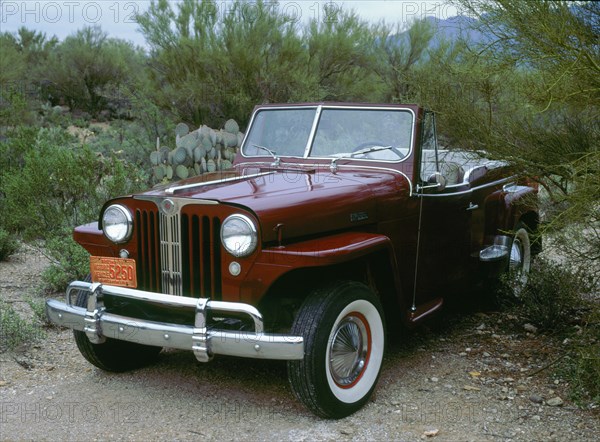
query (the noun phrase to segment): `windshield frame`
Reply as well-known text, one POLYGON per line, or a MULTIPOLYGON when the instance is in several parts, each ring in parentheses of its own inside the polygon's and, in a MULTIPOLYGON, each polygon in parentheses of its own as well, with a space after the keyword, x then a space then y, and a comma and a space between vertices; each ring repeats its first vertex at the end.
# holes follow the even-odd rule
POLYGON ((290 106, 282 105, 259 107, 253 113, 240 150, 240 155, 245 159, 268 158, 270 162, 272 158, 269 154, 261 155, 247 155, 244 153, 247 143, 249 143, 248 136, 253 125, 255 118, 260 112, 274 110, 315 109, 315 113, 311 128, 304 151, 303 156, 281 155, 276 152, 277 157, 282 158, 286 158, 308 160, 321 160, 330 162, 336 158, 331 156, 310 156, 323 109, 364 110, 373 110, 407 112, 411 113, 412 119, 409 150, 404 157, 395 160, 351 157, 343 157, 337 159, 365 162, 388 163, 401 163, 411 157, 414 149, 414 141, 416 126, 416 115, 414 110, 409 107, 400 106, 352 105, 320 104, 307 104, 305 105, 294 105, 290 106))

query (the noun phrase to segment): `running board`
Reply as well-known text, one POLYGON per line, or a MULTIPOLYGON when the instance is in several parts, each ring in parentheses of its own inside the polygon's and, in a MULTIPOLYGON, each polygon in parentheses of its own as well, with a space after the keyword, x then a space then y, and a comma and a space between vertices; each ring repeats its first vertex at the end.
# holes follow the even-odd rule
POLYGON ((423 320, 429 316, 437 312, 442 308, 443 302, 443 298, 436 298, 427 303, 417 306, 415 310, 410 309, 407 313, 408 324, 414 325, 423 320))

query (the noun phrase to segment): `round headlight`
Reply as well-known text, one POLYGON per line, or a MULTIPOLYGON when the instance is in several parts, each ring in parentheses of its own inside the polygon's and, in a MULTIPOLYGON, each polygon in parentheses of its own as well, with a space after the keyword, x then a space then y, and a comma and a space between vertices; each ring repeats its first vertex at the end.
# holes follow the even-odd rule
POLYGON ((115 204, 108 207, 104 212, 102 220, 103 231, 106 237, 111 241, 115 243, 123 243, 130 239, 133 228, 133 222, 131 213, 127 208, 119 204, 115 204))
POLYGON ((258 240, 256 227, 252 221, 246 216, 238 214, 234 214, 226 218, 221 227, 221 240, 224 247, 229 253, 236 257, 244 257, 250 255, 256 248, 258 240))

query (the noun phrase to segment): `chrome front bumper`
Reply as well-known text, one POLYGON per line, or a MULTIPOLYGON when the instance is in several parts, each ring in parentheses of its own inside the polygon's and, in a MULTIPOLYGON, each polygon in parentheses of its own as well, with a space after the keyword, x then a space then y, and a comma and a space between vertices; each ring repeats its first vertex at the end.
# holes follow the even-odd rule
POLYGON ((46 303, 47 316, 52 323, 84 332, 92 343, 101 344, 108 338, 154 346, 192 350, 199 361, 207 362, 216 354, 264 359, 297 360, 304 358, 304 345, 302 336, 296 336, 264 333, 262 316, 256 308, 247 304, 176 296, 87 282, 76 281, 70 284, 67 290, 65 303, 50 299, 46 303), (113 296, 150 302, 172 308, 193 309, 195 313, 195 320, 193 325, 172 324, 131 318, 106 312, 103 301, 105 295, 113 296), (251 318, 254 324, 254 331, 237 331, 213 329, 207 326, 206 321, 208 309, 215 315, 233 313, 246 315, 251 318), (74 291, 83 291, 88 292, 87 308, 72 305, 71 296, 74 291))

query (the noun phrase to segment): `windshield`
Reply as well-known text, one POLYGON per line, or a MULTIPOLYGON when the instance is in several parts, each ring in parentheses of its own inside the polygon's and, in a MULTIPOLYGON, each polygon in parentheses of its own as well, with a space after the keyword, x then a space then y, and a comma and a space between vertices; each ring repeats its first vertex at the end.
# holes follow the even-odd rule
MULTIPOLYGON (((308 157, 352 158, 391 161, 399 161, 409 154, 412 138, 413 116, 411 111, 403 109, 332 108, 331 108, 324 107, 320 113, 308 157)), ((247 156, 264 156, 268 155, 304 157, 317 111, 317 107, 289 109, 266 109, 257 111, 243 146, 243 154, 247 156)))

